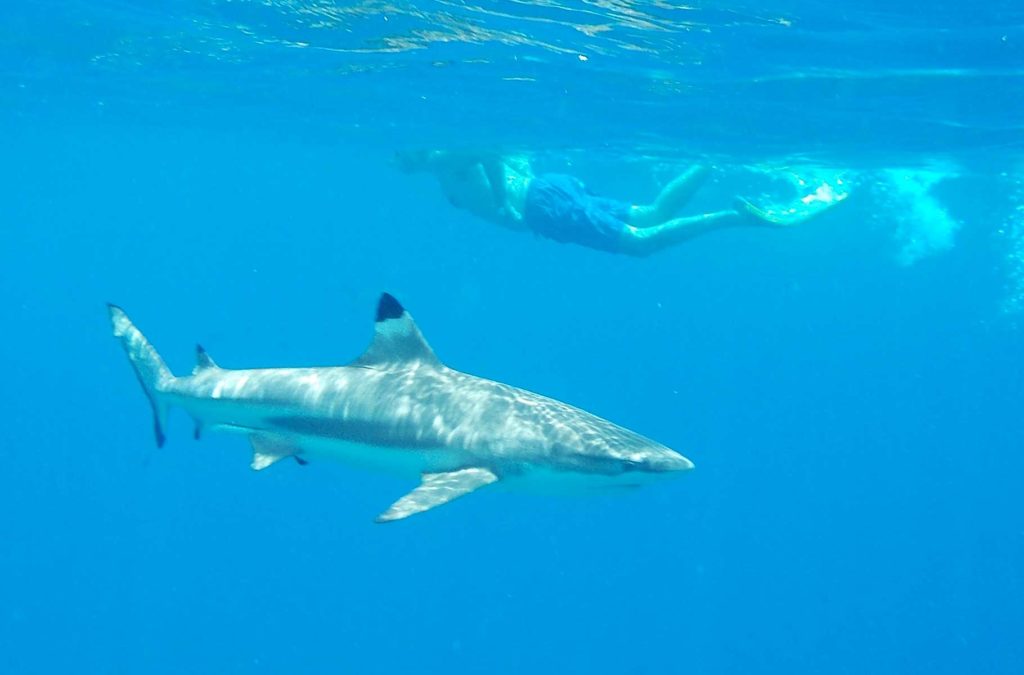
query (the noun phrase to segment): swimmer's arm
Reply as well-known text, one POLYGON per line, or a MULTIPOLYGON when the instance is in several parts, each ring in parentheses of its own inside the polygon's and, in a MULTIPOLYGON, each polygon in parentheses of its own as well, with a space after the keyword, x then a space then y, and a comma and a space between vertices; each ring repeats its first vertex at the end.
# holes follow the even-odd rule
POLYGON ((495 153, 467 153, 462 158, 472 164, 474 171, 481 170, 490 186, 495 203, 499 207, 506 204, 509 196, 507 188, 509 174, 527 176, 533 175, 526 156, 518 155, 507 156, 495 153))
POLYGON ((425 154, 425 163, 428 169, 435 171, 464 171, 472 169, 476 165, 480 165, 489 171, 492 166, 497 167, 502 166, 502 157, 498 154, 463 151, 432 150, 425 154))
POLYGON ((506 191, 506 174, 507 168, 505 163, 500 156, 490 156, 480 159, 479 163, 490 185, 494 200, 496 205, 502 205, 506 203, 507 196, 506 191))
POLYGON ((429 157, 430 169, 439 175, 460 176, 474 176, 476 183, 481 186, 486 184, 492 195, 495 206, 503 204, 506 199, 506 182, 505 177, 507 169, 504 159, 500 154, 488 153, 441 151, 431 151, 429 157))

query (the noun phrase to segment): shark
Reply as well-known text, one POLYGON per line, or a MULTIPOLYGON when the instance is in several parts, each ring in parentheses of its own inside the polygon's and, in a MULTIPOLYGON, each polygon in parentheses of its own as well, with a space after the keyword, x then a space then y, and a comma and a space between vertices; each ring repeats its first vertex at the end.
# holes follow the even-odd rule
POLYGON ((251 468, 259 472, 288 458, 304 465, 316 459, 339 460, 349 465, 419 479, 418 485, 378 515, 376 522, 397 521, 432 509, 492 484, 572 491, 634 486, 692 469, 693 463, 677 451, 571 405, 503 383, 484 379, 447 367, 436 356, 409 313, 394 296, 384 292, 378 301, 373 340, 363 354, 345 366, 247 369, 222 369, 199 344, 195 368, 189 376, 174 376, 160 355, 119 306, 108 305, 113 332, 123 347, 152 409, 157 446, 164 446, 168 409, 182 407, 194 420, 196 440, 205 429, 245 434, 252 446, 251 468))

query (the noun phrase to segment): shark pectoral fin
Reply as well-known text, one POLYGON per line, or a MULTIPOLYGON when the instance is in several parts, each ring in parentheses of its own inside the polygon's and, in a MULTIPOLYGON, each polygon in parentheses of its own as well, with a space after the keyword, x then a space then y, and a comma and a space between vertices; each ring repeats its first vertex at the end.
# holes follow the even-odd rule
POLYGON ((298 459, 299 449, 287 442, 265 435, 250 435, 250 441, 254 451, 251 466, 253 470, 262 470, 285 458, 294 456, 298 459))
POLYGON ((437 507, 498 480, 497 476, 489 470, 481 468, 469 468, 450 472, 423 474, 421 484, 396 502, 376 519, 378 523, 398 520, 437 507))

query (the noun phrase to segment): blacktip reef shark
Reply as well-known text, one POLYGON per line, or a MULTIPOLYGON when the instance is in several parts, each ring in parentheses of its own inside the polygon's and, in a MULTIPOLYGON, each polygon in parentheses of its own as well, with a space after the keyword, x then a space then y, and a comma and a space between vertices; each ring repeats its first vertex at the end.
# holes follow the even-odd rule
POLYGON ((199 345, 196 367, 190 376, 175 377, 150 343, 118 306, 109 306, 114 335, 119 338, 153 409, 157 445, 163 446, 166 411, 174 405, 185 409, 196 422, 196 439, 204 428, 247 434, 253 449, 251 468, 260 471, 287 457, 305 465, 310 459, 331 458, 351 464, 419 478, 420 484, 377 517, 377 522, 395 521, 436 507, 495 482, 508 485, 569 484, 575 487, 634 486, 654 477, 689 470, 694 464, 677 452, 587 412, 547 397, 450 369, 438 360, 407 311, 386 292, 379 300, 373 341, 364 354, 345 367, 222 370, 199 345))

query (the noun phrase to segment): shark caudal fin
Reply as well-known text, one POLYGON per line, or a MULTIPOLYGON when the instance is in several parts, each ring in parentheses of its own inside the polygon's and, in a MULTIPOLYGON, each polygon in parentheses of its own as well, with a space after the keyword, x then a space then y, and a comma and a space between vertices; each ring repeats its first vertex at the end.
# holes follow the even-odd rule
POLYGON ((155 349, 131 321, 123 310, 116 305, 108 304, 109 311, 114 334, 120 341, 133 367, 153 410, 155 435, 158 447, 162 447, 166 439, 163 430, 166 414, 166 405, 159 397, 164 387, 175 378, 155 349))

